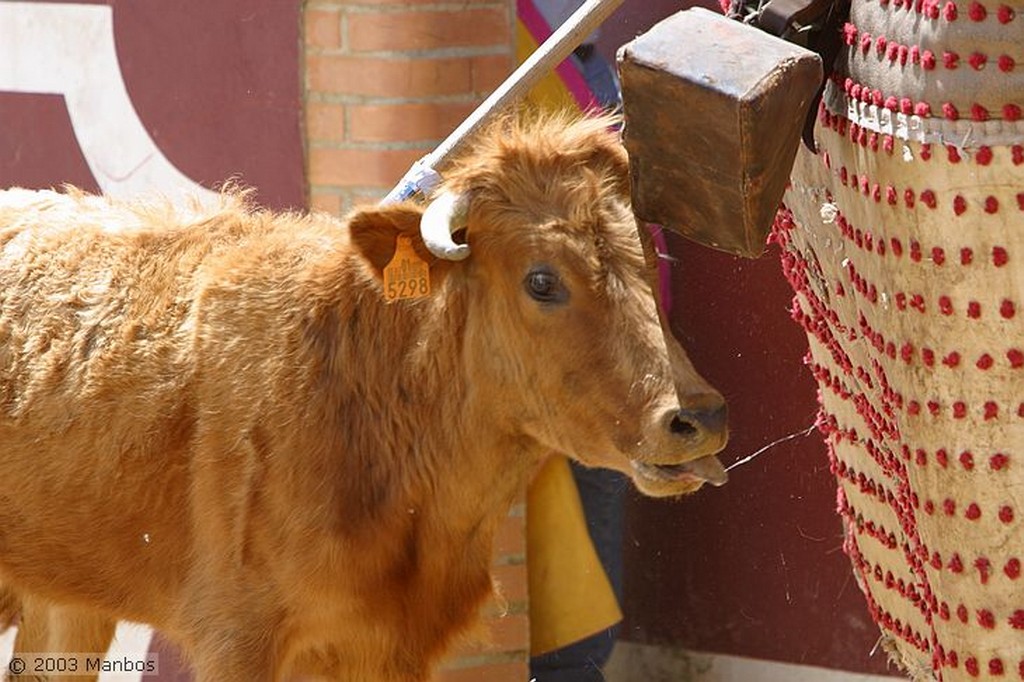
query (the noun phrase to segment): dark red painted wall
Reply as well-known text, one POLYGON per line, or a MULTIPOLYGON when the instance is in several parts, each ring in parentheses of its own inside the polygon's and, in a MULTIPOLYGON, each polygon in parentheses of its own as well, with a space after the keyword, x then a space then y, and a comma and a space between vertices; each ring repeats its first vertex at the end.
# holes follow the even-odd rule
MULTIPOLYGON (((301 133, 300 0, 253 1, 249 0, 177 0, 173 3, 131 0, 77 3, 113 6, 115 38, 122 74, 136 111, 160 150, 180 170, 199 183, 210 187, 231 177, 259 189, 259 200, 270 207, 302 207, 305 203, 304 165, 301 133)), ((0 186, 46 187, 66 181, 95 190, 99 189, 79 151, 61 97, 0 92, 0 186)))
MULTIPOLYGON (((706 489, 683 501, 669 502, 631 497, 627 508, 625 638, 638 642, 680 645, 691 649, 869 672, 885 672, 883 654, 868 658, 878 638, 842 548, 842 532, 835 512, 835 487, 820 436, 815 431, 772 447, 750 463, 734 469, 726 487, 706 489)), ((721 459, 728 464, 785 435, 803 431, 814 422, 817 406, 814 384, 802 362, 807 347, 803 334, 789 318, 788 308, 792 293, 782 276, 774 249, 756 262, 729 256, 675 238, 670 240, 670 252, 680 259, 673 268, 673 327, 698 368, 729 400, 732 438, 721 459)))
MULTIPOLYGON (((673 502, 645 499, 633 493, 627 506, 624 640, 866 672, 885 672, 884 653, 868 658, 878 639, 878 629, 871 621, 842 548, 841 526, 835 512, 835 488, 820 435, 816 431, 775 446, 747 465, 735 469, 725 488, 703 490, 689 499, 673 502)), ((817 403, 814 384, 802 361, 807 349, 804 334, 788 317, 792 291, 782 276, 775 249, 756 261, 732 257, 672 236, 669 249, 679 260, 673 267, 673 326, 700 372, 726 396, 730 405, 732 438, 722 458, 727 465, 788 434, 803 431, 815 421, 817 403)), ((691 4, 659 0, 625 5, 602 30, 600 46, 606 55, 662 18, 691 4)), ((717 9, 717 2, 702 2, 702 6, 717 9)))
POLYGON ((3 123, 0 133, 0 187, 20 186, 32 188, 44 188, 63 183, 68 183, 92 191, 100 190, 89 169, 78 145, 62 97, 55 95, 41 95, 0 91, 0 119, 3 123))

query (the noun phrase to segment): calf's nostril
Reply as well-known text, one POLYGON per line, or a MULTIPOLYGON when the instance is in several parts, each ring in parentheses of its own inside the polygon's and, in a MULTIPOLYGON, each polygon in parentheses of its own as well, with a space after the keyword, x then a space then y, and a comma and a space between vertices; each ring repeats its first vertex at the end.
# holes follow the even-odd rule
POLYGON ((700 432, 706 432, 710 434, 718 434, 727 429, 728 411, 724 402, 707 409, 693 409, 685 408, 681 409, 674 415, 670 427, 673 433, 681 435, 694 435, 700 432))
POLYGON ((692 436, 697 434, 699 429, 682 411, 674 415, 670 423, 670 430, 673 434, 681 436, 692 436))

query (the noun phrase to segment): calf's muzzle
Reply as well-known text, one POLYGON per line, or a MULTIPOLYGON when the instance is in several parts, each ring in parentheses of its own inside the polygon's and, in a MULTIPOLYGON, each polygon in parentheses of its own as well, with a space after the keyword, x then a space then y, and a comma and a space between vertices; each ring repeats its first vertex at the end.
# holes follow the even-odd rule
POLYGON ((726 471, 715 454, 724 447, 728 439, 728 411, 725 401, 718 394, 706 394, 685 400, 686 406, 667 410, 660 421, 662 428, 668 431, 670 440, 680 445, 679 452, 684 453, 684 460, 650 462, 638 466, 649 476, 653 475, 668 480, 698 479, 716 486, 722 485, 729 479, 726 471))

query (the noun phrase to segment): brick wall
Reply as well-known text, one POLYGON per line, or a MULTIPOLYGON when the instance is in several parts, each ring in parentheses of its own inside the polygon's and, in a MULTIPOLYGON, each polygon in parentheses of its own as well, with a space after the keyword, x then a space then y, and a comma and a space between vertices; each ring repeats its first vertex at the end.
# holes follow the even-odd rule
POLYGON ((307 163, 312 206, 332 212, 343 212, 359 201, 375 201, 401 177, 410 165, 445 137, 514 67, 514 4, 511 0, 450 2, 425 0, 308 0, 305 9, 307 163))
POLYGON ((527 578, 526 574, 525 503, 514 506, 496 538, 493 573, 500 586, 500 599, 487 604, 483 610, 483 625, 480 642, 464 645, 446 664, 433 682, 526 682, 528 675, 529 626, 527 578))
MULTIPOLYGON (((304 8, 305 90, 308 183, 311 207, 340 215, 359 203, 376 202, 396 183, 413 162, 435 147, 514 67, 515 6, 513 0, 347 0, 308 0, 304 8)), ((486 643, 463 646, 444 667, 436 682, 524 682, 527 678, 528 625, 524 510, 521 504, 511 511, 496 544, 494 572, 502 586, 503 601, 484 607, 486 643)))

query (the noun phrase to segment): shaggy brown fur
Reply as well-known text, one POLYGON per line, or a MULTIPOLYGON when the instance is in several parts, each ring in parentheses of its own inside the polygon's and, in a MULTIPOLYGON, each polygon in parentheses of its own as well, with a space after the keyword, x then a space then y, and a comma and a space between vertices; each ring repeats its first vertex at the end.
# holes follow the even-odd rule
MULTIPOLYGON (((632 473, 643 491, 659 495, 691 492, 701 483, 689 477, 640 475, 631 463, 672 464, 710 455, 725 444, 724 424, 669 428, 680 405, 668 359, 673 353, 685 408, 716 413, 722 399, 696 375, 676 345, 666 346, 651 289, 652 274, 629 209, 625 154, 604 121, 499 124, 449 175, 451 188, 472 192, 466 262, 435 262, 418 239, 419 206, 405 205, 360 209, 343 224, 327 216, 274 215, 226 195, 222 209, 193 215, 84 195, 10 190, 0 197, 0 577, 22 593, 110 623, 114 617, 151 623, 185 647, 201 682, 256 682, 308 671, 360 682, 420 682, 491 591, 489 560, 495 527, 540 460, 551 450, 632 473), (430 265, 434 291, 425 299, 385 304, 379 278, 400 234, 409 234, 430 265), (569 294, 565 304, 539 304, 525 293, 524 278, 539 263, 557 273, 569 294)), ((51 632, 49 650, 87 651, 51 632)), ((91 622, 84 629, 102 638, 104 623, 91 622)))

